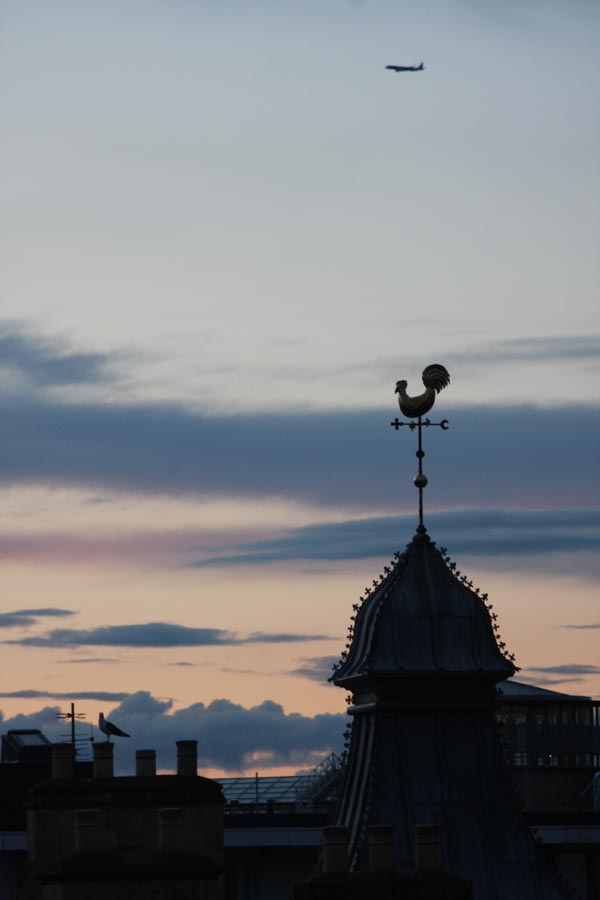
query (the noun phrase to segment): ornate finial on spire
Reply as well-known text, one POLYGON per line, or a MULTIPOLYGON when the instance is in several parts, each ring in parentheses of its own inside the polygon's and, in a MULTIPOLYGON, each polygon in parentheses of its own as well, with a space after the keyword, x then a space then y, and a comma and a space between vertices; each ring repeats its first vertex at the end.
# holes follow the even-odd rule
POLYGON ((418 460, 418 472, 412 480, 419 491, 419 521, 418 534, 423 535, 426 531, 423 520, 423 489, 427 486, 428 480, 423 472, 422 461, 425 454, 422 447, 422 427, 438 426, 445 430, 449 429, 449 421, 445 419, 438 423, 431 422, 429 418, 421 419, 425 414, 431 410, 435 402, 436 395, 450 383, 450 375, 444 366, 437 364, 433 364, 426 367, 423 372, 422 377, 426 390, 416 397, 410 397, 406 392, 407 383, 404 379, 397 382, 395 391, 399 396, 399 404, 401 412, 412 420, 410 421, 401 421, 397 418, 390 423, 397 431, 400 427, 407 426, 412 430, 418 429, 418 449, 416 453, 418 460))

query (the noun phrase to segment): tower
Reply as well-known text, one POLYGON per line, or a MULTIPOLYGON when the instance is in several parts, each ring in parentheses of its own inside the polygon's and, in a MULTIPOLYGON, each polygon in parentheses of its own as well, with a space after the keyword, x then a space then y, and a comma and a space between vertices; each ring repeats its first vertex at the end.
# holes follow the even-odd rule
POLYGON ((407 398, 403 381, 399 405, 418 421, 391 423, 397 429, 405 424, 419 433, 419 472, 414 480, 419 492, 419 527, 405 551, 398 554, 356 607, 351 639, 331 680, 351 693, 351 734, 345 778, 336 823, 350 829, 349 865, 354 871, 366 867, 366 832, 369 825, 394 825, 396 866, 414 868, 413 830, 416 825, 437 825, 441 828, 444 866, 452 873, 473 880, 475 900, 559 900, 567 895, 540 853, 513 794, 510 775, 506 767, 494 717, 497 685, 515 673, 513 661, 495 637, 495 615, 484 594, 480 594, 429 536, 423 522, 422 493, 427 481, 422 470, 422 428, 436 424, 424 419, 418 400, 426 400, 427 413, 435 400, 425 375, 440 366, 426 368, 423 378, 427 389, 422 398, 407 398))

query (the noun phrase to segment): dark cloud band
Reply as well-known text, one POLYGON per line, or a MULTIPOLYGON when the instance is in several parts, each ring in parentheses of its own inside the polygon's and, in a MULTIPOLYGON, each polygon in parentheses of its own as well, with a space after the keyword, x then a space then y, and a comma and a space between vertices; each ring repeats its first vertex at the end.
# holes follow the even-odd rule
POLYGON ((196 628, 161 622, 108 626, 87 629, 54 629, 45 634, 8 641, 3 643, 32 647, 61 648, 79 646, 146 647, 172 647, 227 646, 254 643, 293 643, 331 639, 326 635, 282 633, 258 633, 242 636, 221 629, 209 628, 196 628))
MULTIPOLYGON (((4 483, 52 483, 155 493, 290 497, 316 503, 396 509, 414 506, 417 496, 410 479, 414 461, 414 436, 392 431, 388 425, 395 409, 333 413, 304 412, 226 416, 203 415, 165 405, 62 404, 27 397, 0 402, 3 425, 3 461, 0 478, 4 483)), ((600 418, 583 407, 543 409, 524 407, 455 408, 444 411, 452 426, 448 432, 431 429, 427 435, 425 469, 430 480, 428 499, 437 505, 516 506, 585 506, 600 484, 597 458, 600 445, 600 418)))
MULTIPOLYGON (((600 510, 463 510, 427 514, 427 524, 432 535, 439 543, 447 544, 453 555, 504 557, 528 557, 567 551, 597 551, 600 547, 600 510)), ((281 537, 238 545, 235 552, 198 560, 196 567, 234 566, 295 560, 345 560, 389 556, 411 536, 416 524, 416 516, 379 517, 305 526, 294 530, 281 537)))

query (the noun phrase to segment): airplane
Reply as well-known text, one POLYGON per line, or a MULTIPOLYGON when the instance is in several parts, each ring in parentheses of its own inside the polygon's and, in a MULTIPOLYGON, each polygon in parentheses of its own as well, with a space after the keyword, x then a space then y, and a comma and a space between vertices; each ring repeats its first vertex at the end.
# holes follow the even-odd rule
POLYGON ((423 71, 425 67, 423 61, 417 66, 405 66, 389 65, 385 68, 397 72, 410 72, 423 71))

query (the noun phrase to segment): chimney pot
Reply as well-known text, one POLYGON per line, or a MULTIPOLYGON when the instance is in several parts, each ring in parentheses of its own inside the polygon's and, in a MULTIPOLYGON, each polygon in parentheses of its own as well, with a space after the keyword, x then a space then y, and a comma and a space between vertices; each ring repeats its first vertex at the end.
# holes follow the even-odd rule
POLYGON ((70 743, 54 743, 51 749, 51 774, 53 779, 69 779, 73 777, 74 767, 74 746, 70 743))
POLYGON ((323 864, 322 868, 323 872, 346 872, 348 868, 348 853, 349 829, 345 827, 330 826, 323 829, 323 864))
POLYGON ((418 825, 414 827, 415 847, 415 857, 417 869, 440 870, 442 866, 441 859, 441 830, 439 825, 418 825))
POLYGON ((97 779, 100 778, 113 778, 113 752, 114 744, 108 742, 94 742, 93 747, 93 777, 97 779))
POLYGON ((394 870, 394 830, 393 826, 383 825, 371 825, 368 829, 369 869, 376 872, 389 871, 394 870))
POLYGON ((177 774, 180 776, 197 776, 197 740, 180 740, 176 741, 177 751, 177 774))
POLYGON ((156 751, 152 749, 143 749, 139 750, 136 750, 135 756, 136 762, 136 775, 139 777, 150 777, 156 775, 156 751))

